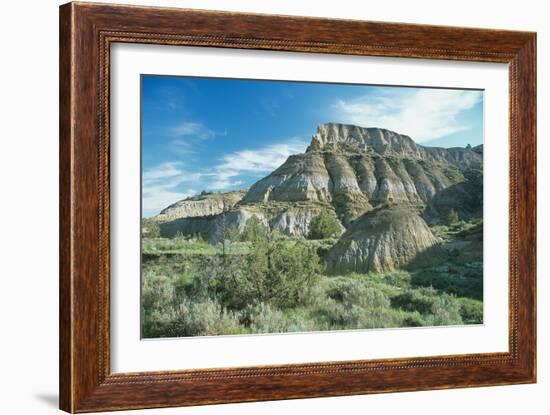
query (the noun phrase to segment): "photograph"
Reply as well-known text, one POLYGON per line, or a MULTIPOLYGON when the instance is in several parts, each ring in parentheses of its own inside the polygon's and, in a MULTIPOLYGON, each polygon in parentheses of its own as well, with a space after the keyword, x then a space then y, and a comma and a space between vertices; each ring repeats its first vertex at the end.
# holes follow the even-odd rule
POLYGON ((434 0, 377 2, 309 0, 122 0, 32 0, 3 3, 2 128, 2 284, 1 296, 3 392, 0 413, 11 415, 106 414, 165 415, 363 415, 372 413, 416 415, 547 414, 550 407, 550 300, 550 254, 550 190, 550 162, 549 88, 539 88, 541 79, 550 82, 550 27, 545 1, 449 3, 434 0))
POLYGON ((405 328, 483 324, 483 151, 484 129, 483 90, 390 85, 368 85, 269 80, 209 78, 141 74, 141 334, 144 339, 203 336, 405 328))

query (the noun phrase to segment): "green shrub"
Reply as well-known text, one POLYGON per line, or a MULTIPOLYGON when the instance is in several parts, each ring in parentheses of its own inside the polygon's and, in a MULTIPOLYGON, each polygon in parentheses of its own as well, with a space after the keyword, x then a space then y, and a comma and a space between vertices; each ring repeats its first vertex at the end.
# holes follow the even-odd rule
POLYGON ((160 237, 160 228, 159 223, 152 219, 148 218, 143 218, 142 221, 142 234, 144 238, 155 238, 160 237))
POLYGON ((326 330, 329 328, 320 322, 316 321, 310 314, 309 311, 305 313, 298 309, 292 309, 288 315, 286 315, 286 332, 306 332, 326 330))
POLYGON ((344 304, 332 298, 327 298, 325 302, 316 308, 315 313, 317 318, 320 322, 318 324, 332 330, 339 329, 360 329, 377 328, 400 327, 403 319, 399 311, 391 309, 389 306, 385 307, 362 307, 356 304, 344 304))
POLYGON ((383 292, 375 288, 371 287, 367 284, 359 280, 343 277, 333 279, 327 292, 328 296, 342 304, 346 307, 351 308, 355 305, 360 307, 369 308, 390 308, 390 300, 383 292))
POLYGON ((437 297, 437 292, 431 288, 422 288, 418 289, 411 289, 407 290, 401 294, 397 295, 391 299, 391 302, 394 307, 398 307, 405 311, 418 312, 421 314, 425 314, 429 313, 436 297, 437 297))
POLYGON ((365 310, 360 307, 353 305, 346 307, 333 298, 327 298, 316 310, 316 314, 317 318, 324 322, 331 329, 335 329, 346 328, 353 329, 357 328, 358 323, 361 312, 365 310))
POLYGON ((194 272, 193 277, 189 283, 185 284, 181 287, 185 292, 185 296, 196 300, 203 299, 216 298, 220 283, 220 276, 217 274, 221 268, 221 259, 217 256, 210 261, 202 263, 202 267, 194 272))
POLYGON ((252 218, 247 222, 248 234, 254 241, 249 243, 246 254, 235 253, 222 255, 208 255, 194 267, 193 276, 190 280, 186 278, 181 285, 187 296, 194 299, 215 299, 230 310, 242 310, 250 304, 264 303, 275 307, 286 308, 314 301, 314 291, 322 269, 319 258, 314 248, 309 246, 305 241, 284 239, 276 232, 259 231, 258 222, 252 218))
MULTIPOLYGON (((432 288, 421 288, 419 289, 410 289, 392 298, 391 301, 393 306, 409 312, 417 312, 422 316, 423 324, 428 326, 437 325, 449 325, 464 324, 460 313, 461 307, 460 303, 456 298, 445 293, 441 294, 432 288)), ((408 323, 415 323, 413 320, 408 323)))
POLYGON ((409 313, 403 320, 403 326, 406 327, 420 327, 425 325, 425 322, 420 313, 416 312, 412 312, 414 313, 409 313))
POLYGON ((155 338, 176 336, 176 334, 173 330, 173 326, 175 315, 167 312, 161 312, 157 310, 153 310, 143 314, 141 329, 141 335, 145 338, 155 338))
POLYGON ((383 282, 394 287, 405 288, 410 287, 412 277, 409 272, 401 270, 396 270, 383 274, 383 282))
POLYGON ((412 285, 418 287, 426 287, 432 286, 438 290, 461 297, 467 297, 479 300, 483 299, 483 275, 482 262, 468 262, 459 258, 453 258, 449 257, 445 262, 440 262, 438 266, 426 267, 413 272, 412 285))
POLYGON ((169 253, 179 253, 190 254, 195 253, 214 254, 218 251, 216 247, 206 242, 200 234, 189 237, 179 234, 171 238, 142 238, 142 254, 153 254, 157 255, 169 253))
POLYGON ((249 302, 254 300, 282 307, 290 307, 301 303, 308 294, 309 290, 315 285, 321 271, 320 261, 315 251, 302 241, 291 241, 280 238, 271 233, 264 238, 253 243, 250 253, 247 257, 246 272, 242 273, 230 289, 238 293, 237 296, 245 299, 250 296, 249 302))
POLYGON ((327 328, 311 317, 306 309, 292 309, 287 313, 267 304, 261 303, 243 310, 241 316, 245 316, 245 320, 249 323, 251 333, 272 333, 295 332, 306 332, 324 330, 327 328))
POLYGON ((142 335, 145 337, 159 337, 166 336, 170 331, 170 326, 175 317, 175 291, 171 279, 165 276, 149 272, 144 274, 144 280, 142 286, 142 335))
POLYGON ((267 228, 261 221, 258 217, 254 215, 248 219, 241 235, 241 241, 257 242, 262 240, 266 238, 267 232, 267 228))
POLYGON ((239 323, 238 315, 225 309, 217 302, 210 299, 198 302, 184 301, 180 306, 180 310, 178 315, 174 322, 174 332, 176 336, 196 336, 228 334, 237 334, 243 331, 239 323))
POLYGON ((142 306, 145 313, 151 312, 156 310, 162 312, 167 310, 172 306, 175 299, 174 287, 170 279, 166 276, 153 273, 149 273, 145 275, 142 287, 142 306))
POLYGON ((389 307, 385 308, 379 307, 375 308, 367 309, 365 313, 362 314, 359 321, 358 328, 364 329, 373 328, 388 328, 403 327, 403 317, 400 312, 389 307))
POLYGON ((287 331, 287 323, 283 312, 265 303, 261 303, 249 310, 250 316, 250 326, 252 333, 281 333, 287 331))
POLYGON ((403 318, 400 311, 392 309, 390 299, 377 285, 373 285, 372 277, 358 274, 350 277, 332 277, 327 288, 327 300, 316 305, 316 312, 320 320, 324 322, 330 329, 359 329, 393 327, 399 327, 403 318))
POLYGON ((459 217, 457 213, 454 209, 451 209, 448 215, 447 216, 447 224, 450 225, 456 224, 459 220, 459 217))
POLYGON ((311 220, 309 230, 308 239, 324 239, 338 237, 341 233, 341 227, 339 222, 337 218, 329 213, 325 208, 316 217, 311 220))
POLYGON ((236 242, 240 240, 241 240, 241 235, 239 230, 236 225, 232 224, 227 228, 225 238, 226 239, 232 242, 236 242))
POLYGON ((481 301, 467 298, 459 298, 458 300, 460 304, 460 313, 463 320, 465 324, 479 324, 483 323, 483 304, 481 301))
POLYGON ((452 325, 457 325, 464 324, 460 313, 460 305, 455 297, 450 296, 446 294, 434 298, 429 314, 424 317, 425 325, 429 326, 452 325))
POLYGON ((328 279, 325 277, 320 277, 317 283, 303 291, 300 296, 300 305, 307 307, 314 307, 320 304, 325 301, 327 297, 326 290, 326 284, 323 280, 328 279))

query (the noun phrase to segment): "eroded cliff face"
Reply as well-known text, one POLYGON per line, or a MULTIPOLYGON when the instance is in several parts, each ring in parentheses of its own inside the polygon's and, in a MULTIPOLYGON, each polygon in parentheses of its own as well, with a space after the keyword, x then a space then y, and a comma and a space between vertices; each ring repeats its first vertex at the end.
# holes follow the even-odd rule
MULTIPOLYGON (((222 214, 198 217, 185 217, 170 221, 160 223, 161 235, 165 237, 173 237, 178 234, 189 235, 201 234, 208 242, 216 243, 222 240, 224 234, 230 227, 234 227, 242 233, 248 220, 253 216, 257 217, 266 226, 283 234, 291 236, 306 236, 309 232, 309 226, 312 219, 319 215, 322 209, 330 210, 330 205, 310 203, 306 204, 280 204, 273 206, 263 204, 257 205, 253 204, 243 205, 238 205, 222 214)), ((342 225, 342 232, 346 229, 342 225)))
POLYGON ((382 203, 406 203, 416 205, 426 205, 437 192, 464 180, 462 171, 467 168, 479 168, 482 164, 482 155, 472 149, 460 148, 445 149, 419 146, 409 137, 385 129, 359 127, 339 124, 324 124, 319 126, 306 153, 290 156, 282 166, 253 185, 241 200, 242 204, 275 201, 303 201, 326 202, 332 205, 344 225, 349 225, 353 220, 382 203))
MULTIPOLYGON (((332 211, 330 205, 320 204, 302 204, 290 207, 285 209, 281 209, 269 222, 270 227, 277 230, 283 234, 294 236, 308 236, 311 221, 320 214, 322 209, 327 210, 335 216, 337 215, 332 211)), ((345 229, 344 226, 340 224, 342 233, 345 229)))
POLYGON ((247 221, 253 216, 257 217, 267 226, 264 212, 260 209, 252 207, 236 207, 221 214, 196 217, 182 217, 168 222, 160 223, 160 227, 161 235, 165 237, 173 237, 179 234, 186 235, 195 235, 199 234, 206 240, 211 243, 216 243, 222 240, 224 233, 232 226, 236 227, 239 231, 243 231, 247 221))
POLYGON ((353 223, 329 251, 327 257, 327 273, 332 274, 344 274, 352 272, 366 273, 371 272, 384 272, 406 265, 416 258, 418 254, 435 245, 438 241, 425 222, 416 211, 408 207, 395 205, 388 207, 380 207, 364 215, 353 223))
POLYGON ((410 137, 388 130, 379 128, 365 128, 352 125, 332 123, 328 123, 319 125, 310 145, 306 151, 332 150, 336 151, 349 150, 353 152, 369 152, 373 151, 381 155, 386 155, 390 154, 411 157, 421 157, 422 153, 419 147, 410 137))
POLYGON ((242 198, 246 192, 245 190, 238 190, 225 193, 216 193, 202 194, 181 200, 169 206, 161 211, 154 219, 160 222, 167 222, 179 219, 185 218, 206 217, 220 214, 225 210, 229 209, 236 205, 242 198))
POLYGON ((453 165, 460 168, 471 167, 482 167, 482 145, 474 148, 465 148, 459 147, 451 148, 425 147, 414 142, 409 136, 396 133, 392 131, 380 128, 367 128, 344 124, 330 123, 319 125, 310 145, 306 151, 332 150, 337 151, 344 151, 364 153, 375 153, 381 156, 392 156, 407 159, 421 159, 427 162, 439 162, 453 165))
POLYGON ((473 171, 482 172, 483 160, 483 147, 445 149, 418 145, 410 137, 380 128, 368 128, 339 124, 323 124, 318 127, 305 153, 292 155, 278 168, 246 190, 194 197, 175 203, 164 210, 156 218, 161 224, 161 235, 172 236, 179 232, 185 235, 200 233, 211 242, 221 241, 224 229, 233 226, 242 231, 250 216, 256 216, 268 226, 290 236, 306 236, 309 232, 310 222, 323 208, 336 216, 346 231, 327 257, 327 267, 331 273, 350 272, 384 271, 403 265, 419 252, 437 243, 421 214, 436 224, 453 204, 465 205, 464 211, 469 215, 477 215, 482 210, 477 206, 470 206, 469 195, 471 186, 465 184, 473 171))

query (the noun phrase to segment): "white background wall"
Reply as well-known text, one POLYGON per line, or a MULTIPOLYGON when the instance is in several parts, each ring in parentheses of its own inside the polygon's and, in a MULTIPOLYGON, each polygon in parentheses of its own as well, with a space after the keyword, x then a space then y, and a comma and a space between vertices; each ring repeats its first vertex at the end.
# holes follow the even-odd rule
MULTIPOLYGON (((57 413, 57 377, 58 215, 58 4, 57 0, 6 1, 2 6, 0 85, 0 224, 0 334, 0 379, 1 387, 0 412, 8 414, 30 414, 57 413)), ((174 414, 218 414, 367 413, 447 414, 484 413, 514 414, 521 413, 546 414, 550 405, 550 347, 548 331, 550 307, 544 299, 549 291, 546 275, 550 270, 550 261, 545 253, 550 251, 549 220, 550 192, 545 184, 550 180, 550 149, 547 113, 550 91, 543 81, 543 70, 549 63, 550 14, 545 8, 545 2, 533 0, 513 1, 398 1, 362 2, 350 0, 327 1, 269 0, 258 1, 234 0, 145 1, 133 0, 133 4, 164 5, 238 11, 317 16, 538 31, 538 102, 539 264, 539 334, 539 384, 529 385, 332 398, 143 411, 141 413, 174 414)))

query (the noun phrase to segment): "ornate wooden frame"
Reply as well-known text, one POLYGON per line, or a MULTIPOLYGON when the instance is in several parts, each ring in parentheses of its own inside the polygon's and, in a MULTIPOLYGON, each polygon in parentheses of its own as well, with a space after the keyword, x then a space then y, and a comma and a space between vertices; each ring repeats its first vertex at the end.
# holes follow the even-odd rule
POLYGON ((526 383, 535 382, 536 376, 536 78, 536 33, 373 22, 97 4, 70 3, 60 7, 60 408, 69 412, 81 412, 327 396, 526 383), (509 352, 414 358, 295 364, 276 366, 135 373, 111 373, 109 346, 109 70, 110 45, 114 42, 183 45, 361 55, 508 63, 509 67, 510 97, 510 235, 509 352))

